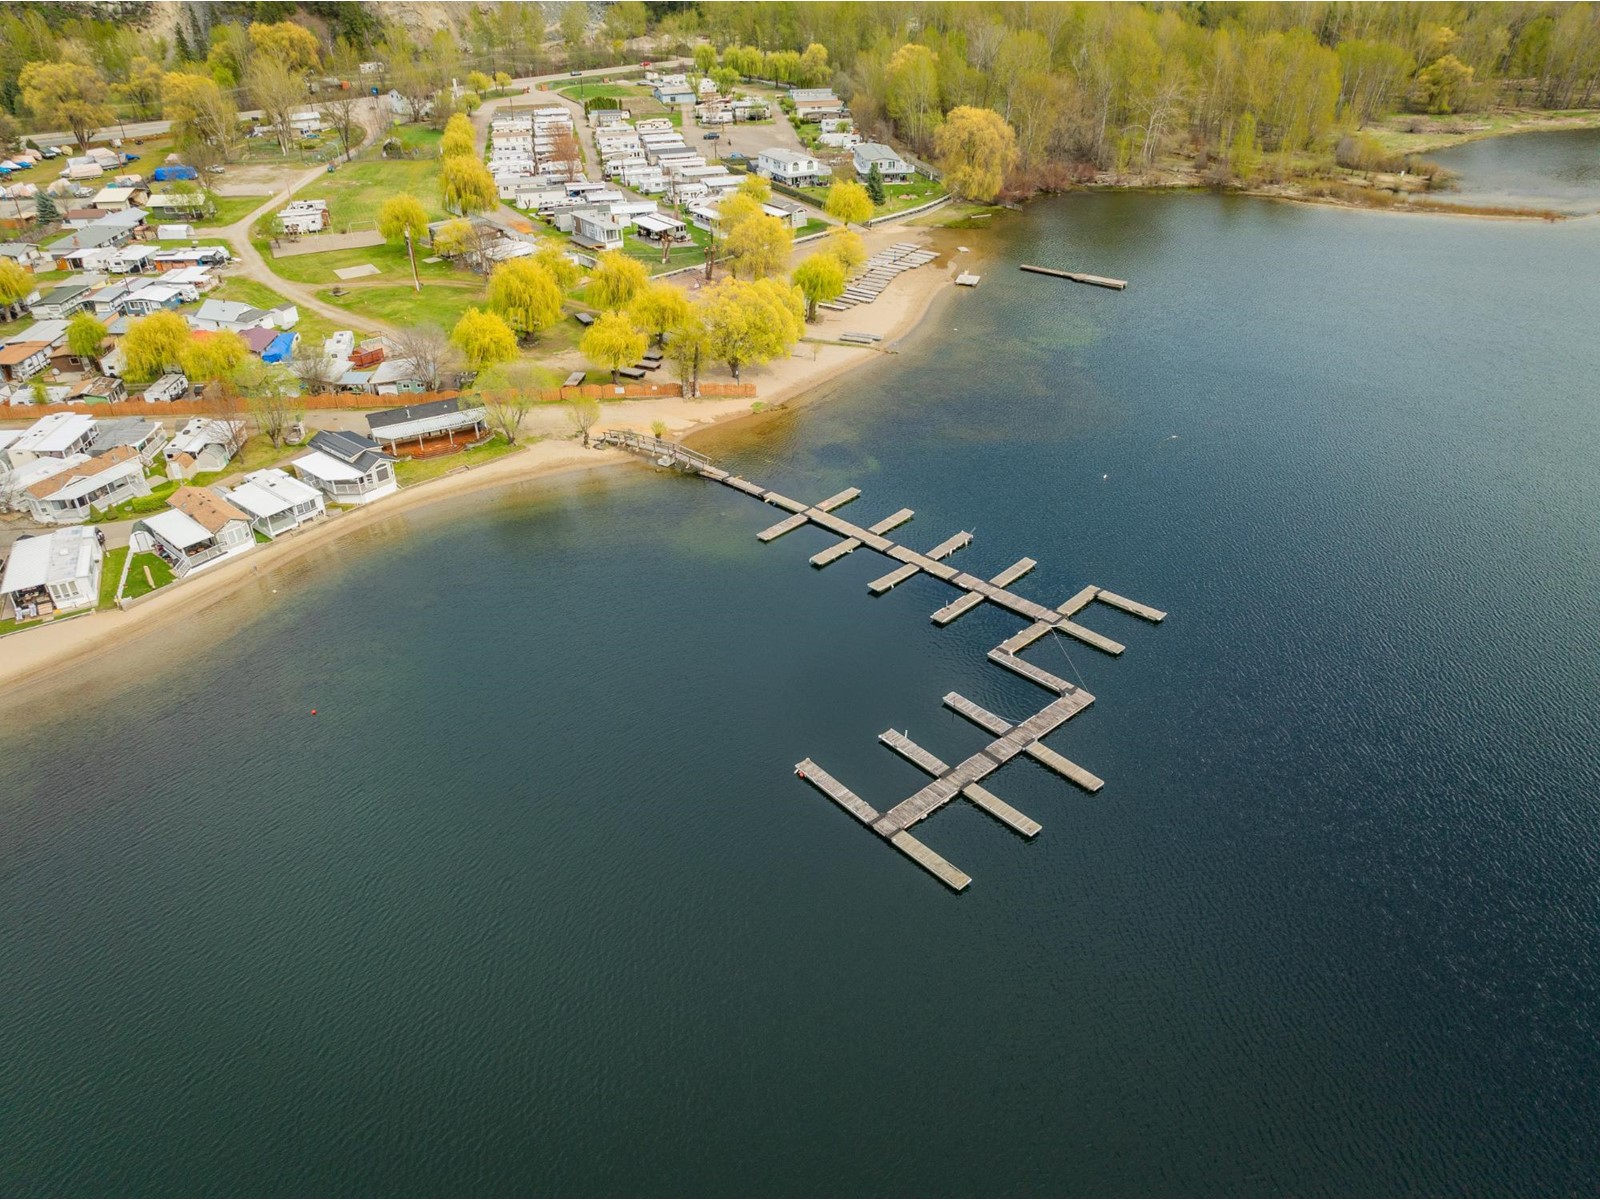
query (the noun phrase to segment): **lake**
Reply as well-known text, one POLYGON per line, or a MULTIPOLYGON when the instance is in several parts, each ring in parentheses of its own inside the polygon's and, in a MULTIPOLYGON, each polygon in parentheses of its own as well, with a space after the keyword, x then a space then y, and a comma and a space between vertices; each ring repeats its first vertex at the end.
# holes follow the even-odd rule
POLYGON ((1478 205, 1536 208, 1571 214, 1594 214, 1600 211, 1600 128, 1532 132, 1465 143, 1426 156, 1458 175, 1456 190, 1438 194, 1435 199, 1478 205))
POLYGON ((807 500, 856 484, 855 521, 915 508, 901 539, 923 550, 964 528, 976 537, 952 562, 988 575, 1029 554, 1041 563, 1015 590, 1053 605, 1092 582, 1171 612, 1156 628, 1095 605, 1081 620, 1129 646, 1121 658, 1041 641, 1028 656, 1098 696, 1049 744, 1108 780, 1090 797, 1030 762, 1006 765, 987 786, 1045 826, 1027 843, 969 805, 950 805, 916 833, 975 880, 955 896, 792 775, 811 756, 880 808, 920 787, 920 774, 875 743, 892 726, 952 762, 986 739, 939 704, 951 689, 1012 717, 1035 711, 1045 694, 983 659, 1020 622, 987 606, 940 630, 927 617, 955 593, 925 577, 871 598, 885 560, 862 550, 820 572, 805 561, 831 539, 813 528, 758 545, 775 511, 722 487, 637 467, 427 510, 283 572, 122 660, 117 685, 15 697, 0 745, 0 1185, 7 1193, 1574 1193, 1598 1189, 1600 741, 1600 341, 1600 223, 1510 223, 1344 211, 1217 196, 1093 194, 1037 203, 986 238, 982 286, 945 297, 921 332, 810 404, 704 442, 726 466, 807 500), (1019 260, 1128 278, 1120 294, 1016 272, 1019 260))

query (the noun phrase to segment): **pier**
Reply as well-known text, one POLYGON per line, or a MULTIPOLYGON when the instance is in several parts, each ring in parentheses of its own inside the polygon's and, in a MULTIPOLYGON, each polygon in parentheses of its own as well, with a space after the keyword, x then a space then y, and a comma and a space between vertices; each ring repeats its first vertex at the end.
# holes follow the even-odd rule
POLYGON ((945 706, 991 736, 989 743, 953 766, 903 733, 891 730, 878 735, 881 744, 932 778, 929 783, 885 809, 877 809, 809 757, 795 765, 797 775, 955 892, 970 886, 971 878, 907 831, 958 798, 969 801, 1026 839, 1035 838, 1043 826, 987 789, 983 781, 1015 758, 1027 757, 1092 795, 1104 787, 1104 779, 1042 742, 1092 703, 1095 697, 1080 686, 1021 656, 1025 650, 1047 636, 1069 637, 1112 656, 1124 653, 1125 646, 1077 621, 1096 602, 1157 625, 1166 618, 1165 611, 1089 584, 1053 609, 1012 590, 1039 563, 1026 556, 988 578, 959 570, 944 560, 974 543, 971 531, 958 531, 923 553, 886 536, 913 519, 913 509, 903 507, 867 526, 840 517, 837 510, 860 499, 860 489, 850 486, 815 504, 805 503, 719 469, 694 452, 636 434, 606 432, 600 440, 652 458, 658 466, 672 466, 753 497, 788 514, 756 535, 767 544, 810 524, 837 539, 808 559, 819 570, 863 548, 881 555, 896 565, 867 585, 876 597, 923 573, 961 593, 931 615, 941 628, 987 602, 1030 622, 987 653, 988 660, 1049 694, 1044 706, 1016 724, 951 691, 942 698, 945 706))
POLYGON ((1128 286, 1127 281, 1078 272, 1074 272, 1030 264, 1020 264, 1021 271, 1054 277, 1114 290, 1124 290, 1128 286))

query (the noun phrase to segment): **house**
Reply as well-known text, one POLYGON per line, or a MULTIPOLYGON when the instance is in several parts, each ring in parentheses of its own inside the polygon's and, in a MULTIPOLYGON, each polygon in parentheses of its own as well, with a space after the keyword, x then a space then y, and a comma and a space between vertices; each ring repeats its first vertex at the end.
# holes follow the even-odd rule
POLYGON ((262 355, 268 350, 279 335, 275 329, 258 327, 242 331, 238 336, 243 340, 250 351, 258 356, 262 355))
POLYGON ((398 488, 393 467, 394 458, 368 437, 348 431, 318 431, 310 440, 311 452, 291 463, 296 475, 317 488, 331 501, 346 504, 364 504, 394 493, 398 488))
POLYGON ((86 376, 73 385, 68 394, 68 402, 89 404, 100 403, 117 403, 127 399, 126 386, 120 378, 96 375, 86 376))
POLYGON ((189 389, 189 382, 184 374, 175 372, 163 375, 146 387, 141 397, 148 403, 171 402, 185 397, 189 389))
POLYGON ((133 316, 143 316, 159 310, 170 310, 198 298, 194 290, 162 282, 146 284, 129 292, 122 303, 122 310, 133 316))
POLYGON ((33 483, 17 496, 17 507, 25 508, 35 521, 50 523, 77 523, 90 516, 92 508, 104 509, 136 496, 149 495, 151 488, 145 474, 145 465, 138 452, 129 446, 117 446, 97 456, 75 456, 55 473, 33 483))
POLYGON ((0 243, 0 258, 7 258, 28 270, 47 269, 51 260, 50 256, 43 253, 36 244, 17 242, 0 243))
POLYGON ((200 473, 222 470, 245 441, 245 423, 241 420, 196 417, 190 419, 177 433, 163 451, 169 478, 189 479, 200 473))
POLYGON ((242 302, 207 299, 190 318, 190 322, 196 330, 218 332, 222 331, 240 333, 247 329, 275 327, 277 323, 272 312, 260 309, 242 302))
POLYGON ((30 306, 34 315, 38 319, 67 319, 79 311, 90 306, 92 288, 83 284, 70 284, 53 288, 30 306))
POLYGON ((826 101, 837 100, 836 96, 831 87, 817 87, 811 88, 789 87, 789 98, 794 103, 826 101))
POLYGON ((128 297, 134 292, 136 285, 125 282, 118 282, 95 290, 90 296, 90 310, 97 318, 106 319, 114 317, 123 311, 128 297))
POLYGON ((686 76, 681 74, 663 75, 655 81, 652 91, 657 102, 668 105, 682 105, 695 103, 696 95, 694 89, 689 86, 686 76))
POLYGON ((93 205, 108 212, 121 212, 140 202, 145 197, 145 189, 133 186, 111 185, 100 190, 93 198, 93 205))
POLYGON ((16 620, 28 620, 58 612, 93 607, 98 601, 104 553, 96 527, 79 526, 56 530, 46 535, 22 538, 14 543, 0 585, 0 592, 16 620))
POLYGON ((898 182, 909 178, 914 172, 914 168, 887 145, 873 142, 862 142, 852 149, 852 159, 857 175, 864 179, 869 175, 873 164, 877 166, 882 179, 887 182, 898 182))
POLYGON ((812 186, 831 176, 831 169, 808 153, 780 148, 766 148, 758 153, 754 169, 757 173, 785 186, 798 187, 812 186))
POLYGON ((340 330, 329 336, 324 342, 323 351, 330 357, 336 359, 349 359, 353 353, 356 345, 354 332, 348 330, 340 330))
POLYGON ((437 401, 372 413, 367 418, 372 439, 379 444, 387 443, 390 455, 399 455, 403 446, 409 454, 413 440, 416 452, 439 451, 462 446, 482 435, 486 427, 486 411, 482 405, 463 409, 458 398, 437 401))
POLYGON ((384 359, 372 372, 368 381, 368 389, 380 395, 413 394, 429 390, 427 384, 409 359, 384 359))
POLYGON ((13 466, 19 467, 36 459, 63 459, 70 455, 83 452, 91 445, 97 434, 97 422, 91 417, 79 413, 57 412, 38 418, 9 448, 7 452, 13 466))
POLYGON ((0 347, 0 378, 12 383, 23 383, 45 369, 50 362, 50 347, 48 343, 32 342, 17 342, 0 347))
POLYGON ((153 263, 157 271, 163 273, 174 270, 197 266, 221 266, 232 260, 227 248, 217 246, 178 248, 157 251, 153 258, 153 263))
POLYGON ((167 499, 171 509, 136 521, 130 537, 130 547, 133 553, 154 553, 170 564, 176 576, 182 578, 195 571, 213 566, 226 559, 252 550, 256 544, 249 516, 214 491, 208 489, 185 486, 178 489, 167 499))
MULTIPOLYGON (((204 215, 210 202, 202 190, 188 193, 176 192, 152 193, 145 198, 144 205, 159 219, 178 217, 195 219, 204 215)), ((171 240, 162 235, 158 235, 161 240, 171 240)))
POLYGON ((252 528, 266 537, 275 538, 325 514, 325 502, 321 491, 277 468, 269 468, 248 474, 240 486, 224 493, 227 501, 249 516, 252 528))
POLYGON ((639 215, 633 218, 637 236, 658 243, 663 240, 671 242, 685 239, 687 235, 686 225, 681 219, 658 211, 639 215))
POLYGON ((807 211, 804 206, 797 202, 780 196, 773 196, 761 203, 764 215, 775 217, 792 229, 799 230, 808 220, 807 211))
POLYGON ((319 232, 329 227, 331 223, 331 217, 326 200, 302 200, 292 202, 276 215, 286 234, 301 235, 319 232))
POLYGON ((117 418, 99 422, 95 439, 87 451, 92 456, 99 455, 117 447, 125 446, 134 449, 147 466, 152 463, 169 438, 160 422, 136 418, 117 418))
POLYGON ((146 271, 151 269, 156 248, 142 244, 131 244, 116 249, 108 256, 107 269, 116 274, 126 274, 146 271))
POLYGON ((595 210, 578 211, 573 216, 573 241, 583 247, 600 250, 617 249, 623 245, 622 223, 611 214, 595 210))

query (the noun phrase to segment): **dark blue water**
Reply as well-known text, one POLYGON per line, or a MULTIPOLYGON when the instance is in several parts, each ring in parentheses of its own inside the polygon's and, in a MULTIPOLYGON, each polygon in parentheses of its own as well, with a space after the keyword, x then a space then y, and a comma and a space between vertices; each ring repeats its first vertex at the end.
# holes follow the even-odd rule
POLYGON ((1470 142, 1427 155, 1457 175, 1457 189, 1434 198, 1470 204, 1538 208, 1573 214, 1594 214, 1600 211, 1600 128, 1535 132, 1470 142))
POLYGON ((410 518, 204 614, 115 688, 74 686, 37 716, 21 696, 0 757, 0 1189, 21 1193, 1565 1193, 1597 1190, 1600 712, 1600 346, 1600 227, 1407 218, 1196 196, 1091 196, 1038 205, 994 236, 981 288, 951 297, 921 337, 812 405, 709 447, 747 474, 809 499, 858 484, 857 519, 913 506, 910 545, 976 529, 957 563, 989 574, 1027 553, 1042 564, 1018 589, 1053 604, 1092 581, 1171 611, 1158 628, 1096 606, 1084 622, 1129 644, 1122 659, 1042 642, 1029 655, 1099 696, 1050 743, 1109 781, 1091 798, 1029 762, 992 775, 991 789, 1045 825, 1029 844, 967 805, 947 807, 917 833, 976 880, 956 897, 791 775, 812 756, 881 807, 919 786, 919 774, 874 743, 892 725, 952 762, 984 739, 938 703, 952 688, 1010 716, 1034 710, 1044 696, 982 658, 1018 621, 983 609, 940 631, 926 617, 953 594, 926 578, 869 598, 884 560, 862 551, 819 573, 805 563, 828 539, 811 529, 759 546, 774 512, 722 487, 631 470, 410 518), (1133 281, 1120 295, 1019 273, 1016 260, 1092 269, 1133 281))

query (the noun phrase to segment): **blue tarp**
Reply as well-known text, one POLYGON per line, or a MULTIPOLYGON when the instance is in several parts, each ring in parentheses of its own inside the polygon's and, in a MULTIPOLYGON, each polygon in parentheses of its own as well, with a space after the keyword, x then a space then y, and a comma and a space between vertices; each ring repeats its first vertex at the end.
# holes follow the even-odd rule
POLYGON ((284 332, 275 337, 268 347, 262 354, 262 361, 268 363, 276 363, 284 361, 292 355, 295 339, 295 335, 291 332, 284 332))
POLYGON ((163 166, 155 169, 152 173, 152 180, 159 182, 182 180, 198 180, 198 173, 195 168, 188 166, 163 166))

